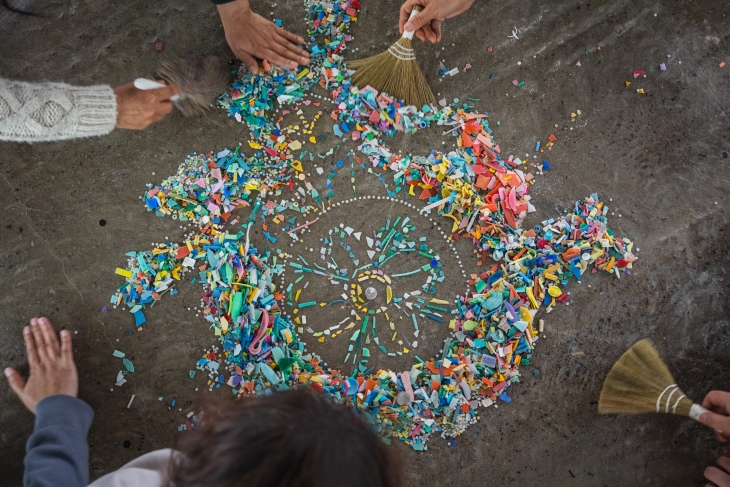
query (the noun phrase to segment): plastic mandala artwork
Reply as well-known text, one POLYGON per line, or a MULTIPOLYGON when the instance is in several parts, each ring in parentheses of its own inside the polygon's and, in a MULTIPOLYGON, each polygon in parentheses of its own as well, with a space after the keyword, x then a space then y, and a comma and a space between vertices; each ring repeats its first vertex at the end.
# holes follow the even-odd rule
POLYGON ((607 226, 608 209, 596 194, 577 202, 569 213, 526 230, 521 227, 527 213, 535 210, 528 194, 535 181, 525 162, 511 156, 504 158, 492 138, 487 115, 458 102, 440 107, 408 107, 382 93, 351 87, 344 57, 350 37, 345 33, 360 9, 357 1, 330 3, 307 0, 312 65, 289 72, 277 69, 258 75, 242 74, 220 101, 234 118, 247 124, 251 131, 248 157, 240 146, 233 151, 189 155, 176 174, 142 194, 147 210, 194 224, 185 241, 160 244, 150 251, 128 253, 127 266, 116 271, 126 279, 110 301, 133 312, 138 330, 146 320, 144 312, 185 278, 202 286, 202 315, 220 342, 201 356, 196 367, 210 376, 210 389, 227 387, 238 396, 306 385, 356 409, 388 440, 394 437, 422 451, 431 433, 453 438, 477 419, 478 410, 500 401, 510 403, 509 390, 519 379, 521 366, 530 364, 540 331, 535 315, 569 299, 564 290, 571 279, 581 280, 586 272, 630 273, 635 257, 630 239, 616 237, 607 226), (357 141, 360 154, 342 157, 370 172, 378 172, 391 200, 417 196, 425 213, 434 212, 450 220, 449 240, 471 239, 479 254, 476 271, 468 273, 468 291, 456 300, 439 299, 434 285, 444 276, 437 253, 416 232, 408 218, 382 222, 372 236, 347 227, 328 227, 320 233, 325 241, 317 264, 286 252, 287 245, 270 233, 272 225, 295 241, 313 227, 334 201, 330 174, 324 195, 306 181, 305 169, 318 155, 315 145, 323 141, 312 131, 323 111, 306 121, 300 107, 331 102, 335 137, 357 141), (355 311, 341 322, 328 324, 315 339, 347 332, 351 346, 345 361, 357 365, 351 373, 337 370, 306 349, 300 316, 311 306, 322 304, 296 281, 278 289, 274 279, 288 270, 335 282, 355 311), (377 370, 368 366, 369 344, 377 353, 394 354, 415 348, 419 325, 425 321, 449 328, 451 334, 441 349, 416 359, 409 371, 377 370), (433 150, 428 157, 393 154, 383 140, 397 132, 412 132, 437 126, 456 139, 456 149, 448 153, 433 150), (391 334, 391 312, 411 315, 413 328, 402 346, 391 334), (411 272, 424 278, 419 289, 394 290, 394 281, 411 272), (259 249, 250 244, 250 229, 260 224, 267 242, 282 249, 259 249), (418 267, 394 272, 393 265, 410 252, 419 255, 418 267), (348 263, 331 261, 328 248, 350 246, 348 263), (233 211, 250 206, 248 221, 240 222, 233 211), (285 302, 299 310, 292 321, 281 309, 285 302), (330 98, 307 94, 314 85, 326 89, 330 98), (293 124, 282 125, 286 113, 299 116, 293 124), (275 102, 282 107, 282 117, 274 121, 275 102))

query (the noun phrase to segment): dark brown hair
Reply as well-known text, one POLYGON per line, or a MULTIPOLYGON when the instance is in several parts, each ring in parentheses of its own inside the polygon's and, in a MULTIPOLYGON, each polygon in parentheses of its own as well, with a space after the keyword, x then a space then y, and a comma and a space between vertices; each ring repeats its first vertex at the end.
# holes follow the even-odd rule
POLYGON ((186 432, 179 436, 175 448, 181 455, 174 455, 170 465, 170 484, 175 487, 397 487, 401 485, 400 465, 393 449, 384 444, 371 426, 349 409, 308 388, 302 388, 258 397, 237 400, 213 411, 206 409, 204 423, 198 430, 186 432))
POLYGON ((37 17, 41 17, 41 15, 34 12, 26 11, 15 7, 9 4, 8 0, 1 0, 2 5, 8 10, 17 14, 37 17))

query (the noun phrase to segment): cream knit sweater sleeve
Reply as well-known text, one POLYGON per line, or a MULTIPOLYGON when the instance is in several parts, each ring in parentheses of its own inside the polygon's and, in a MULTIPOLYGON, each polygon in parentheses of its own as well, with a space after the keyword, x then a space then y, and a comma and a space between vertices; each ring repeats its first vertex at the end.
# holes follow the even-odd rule
POLYGON ((105 85, 78 87, 60 83, 30 83, 0 79, 0 140, 24 142, 52 141, 109 134, 115 127, 117 114, 116 98, 111 87, 105 85))

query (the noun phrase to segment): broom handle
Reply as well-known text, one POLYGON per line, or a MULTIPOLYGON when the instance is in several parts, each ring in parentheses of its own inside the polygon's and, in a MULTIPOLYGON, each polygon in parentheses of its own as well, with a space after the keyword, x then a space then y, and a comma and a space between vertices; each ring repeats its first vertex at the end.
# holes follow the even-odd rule
MULTIPOLYGON (((414 18, 417 14, 417 13, 421 11, 423 7, 419 5, 414 5, 414 6, 410 15, 409 20, 409 21, 414 18)), ((402 36, 402 38, 409 39, 413 39, 415 32, 416 31, 405 31, 404 29, 404 32, 402 36)))
MULTIPOLYGON (((136 88, 144 91, 157 89, 162 88, 167 86, 166 84, 162 83, 152 80, 144 78, 137 78, 134 82, 135 89, 136 88)), ((176 94, 169 99, 172 101, 177 101, 181 98, 180 94, 176 94)))
POLYGON ((704 413, 709 412, 707 409, 698 404, 693 404, 690 410, 689 417, 694 420, 699 421, 699 416, 704 413))

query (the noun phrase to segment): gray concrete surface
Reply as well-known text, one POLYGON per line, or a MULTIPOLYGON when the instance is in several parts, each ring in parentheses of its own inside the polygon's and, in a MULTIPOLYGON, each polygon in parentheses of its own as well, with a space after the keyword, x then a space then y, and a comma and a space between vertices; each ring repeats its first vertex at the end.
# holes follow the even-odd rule
MULTIPOLYGON (((423 455, 401 448, 411 486, 531 485, 702 485, 702 470, 724 451, 710 431, 688 420, 671 416, 600 417, 595 410, 602 380, 617 357, 638 338, 652 338, 689 397, 699 400, 710 390, 728 388, 730 358, 728 272, 729 268, 730 86, 730 54, 729 5, 719 0, 570 0, 551 2, 532 0, 479 1, 469 13, 446 23, 442 46, 418 46, 418 56, 433 89, 450 98, 478 97, 477 107, 488 111, 503 153, 532 153, 535 141, 555 132, 559 139, 549 158, 553 170, 539 178, 533 193, 538 212, 528 223, 554 216, 593 191, 613 200, 610 227, 637 241, 640 259, 632 276, 619 280, 596 274, 571 287, 571 304, 547 315, 547 338, 539 343, 533 362, 539 378, 527 367, 524 382, 513 389, 513 403, 490 410, 451 447, 435 437, 423 455), (439 82, 437 58, 451 67, 471 63, 473 69, 439 82), (633 70, 646 70, 647 78, 632 79, 633 70), (512 85, 513 78, 527 82, 521 89, 512 85), (507 39, 515 26, 520 40, 507 39), (571 123, 570 112, 583 113, 571 123)), ((146 213, 138 198, 145 185, 171 175, 189 151, 218 150, 248 139, 244 128, 218 111, 192 122, 176 114, 144 132, 116 131, 107 137, 50 144, 0 144, 0 354, 3 366, 25 364, 21 328, 32 316, 48 315, 57 327, 73 329, 82 396, 97 412, 90 435, 92 479, 115 469, 144 452, 169 446, 192 402, 208 397, 203 377, 187 378, 198 353, 214 342, 205 324, 184 308, 198 302, 199 288, 187 285, 155 307, 143 332, 124 336, 133 323, 126 312, 100 313, 120 281, 113 270, 125 262, 123 254, 181 234, 178 223, 146 213), (121 389, 111 386, 120 364, 110 355, 115 348, 125 351, 138 369, 121 389), (132 393, 137 395, 131 409, 125 408, 132 393)), ((212 54, 230 58, 215 11, 206 1, 19 1, 15 4, 45 12, 46 19, 18 17, 0 9, 0 76, 16 79, 118 84, 153 71, 161 55, 152 46, 164 41, 163 55, 212 54)), ((32 418, 2 381, 0 385, 0 485, 20 485, 24 443, 32 428, 32 418)), ((396 39, 397 1, 364 1, 364 11, 352 31, 359 54, 383 50, 396 39)), ((278 0, 278 5, 254 1, 257 11, 284 19, 285 25, 303 34, 301 1, 278 0)), ((391 141, 394 148, 422 153, 441 144, 440 131, 428 131, 391 141)), ((372 220, 360 215, 357 225, 374 226, 400 210, 374 203, 359 208, 373 212, 372 220)), ((359 172, 358 194, 384 194, 378 179, 359 172)), ((449 270, 442 292, 451 296, 464 289, 460 273, 449 270)), ((443 331, 433 328, 418 349, 426 355, 440 343, 443 331)), ((354 218, 351 211, 328 212, 327 227, 354 218)), ((332 364, 342 359, 338 349, 324 346, 320 351, 332 364)), ((421 220, 418 231, 437 240, 438 229, 421 220)), ((468 245, 457 248, 468 269, 475 264, 468 245)), ((342 175, 337 197, 347 197, 347 174, 342 175)), ((311 173, 316 188, 324 184, 311 173)), ((226 401, 228 392, 215 392, 226 401)))

